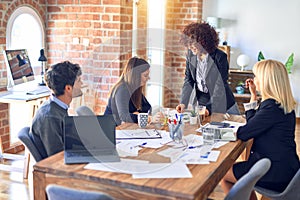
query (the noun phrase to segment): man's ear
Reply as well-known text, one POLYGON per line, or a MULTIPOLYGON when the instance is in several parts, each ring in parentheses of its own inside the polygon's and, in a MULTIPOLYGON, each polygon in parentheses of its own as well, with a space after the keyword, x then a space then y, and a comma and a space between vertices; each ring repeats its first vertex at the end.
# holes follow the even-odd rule
POLYGON ((74 88, 70 85, 66 85, 65 88, 65 92, 72 92, 72 88, 74 88))

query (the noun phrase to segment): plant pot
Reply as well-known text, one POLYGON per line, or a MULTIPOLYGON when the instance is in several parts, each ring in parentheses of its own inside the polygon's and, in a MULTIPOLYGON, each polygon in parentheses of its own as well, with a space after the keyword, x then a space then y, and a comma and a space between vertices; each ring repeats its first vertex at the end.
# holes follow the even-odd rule
POLYGON ((244 94, 244 88, 241 86, 237 86, 236 88, 236 92, 239 94, 244 94))
POLYGON ((190 124, 193 125, 197 124, 197 116, 193 117, 194 116, 190 116, 190 124))

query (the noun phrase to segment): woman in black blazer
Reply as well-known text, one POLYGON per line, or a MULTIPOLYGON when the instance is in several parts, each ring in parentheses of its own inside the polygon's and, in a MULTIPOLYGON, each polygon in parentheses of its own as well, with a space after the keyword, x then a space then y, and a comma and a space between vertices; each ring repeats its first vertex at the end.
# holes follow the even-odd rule
POLYGON ((193 90, 195 90, 195 99, 192 99, 194 105, 198 103, 200 105, 205 105, 207 109, 206 115, 210 114, 213 112, 235 114, 239 114, 238 108, 235 102, 234 96, 227 83, 229 66, 226 54, 217 48, 219 41, 218 35, 214 28, 205 22, 200 23, 192 23, 184 28, 181 42, 188 48, 188 52, 186 60, 186 66, 184 83, 182 89, 180 104, 176 108, 177 112, 182 112, 188 105, 193 90))
MULTIPOLYGON (((253 68, 253 72, 255 76, 254 80, 250 79, 246 79, 246 87, 249 87, 251 95, 250 103, 245 105, 246 115, 247 122, 245 126, 240 127, 237 132, 237 138, 246 141, 253 138, 253 143, 248 161, 235 163, 222 180, 221 185, 225 192, 227 193, 236 181, 242 177, 253 166, 255 162, 262 158, 269 158, 271 161, 271 169, 258 181, 257 185, 266 188, 280 192, 284 190, 288 184, 300 167, 299 158, 296 152, 295 133, 295 123, 296 119, 294 111, 296 104, 292 94, 288 76, 285 66, 280 62, 272 60, 265 60, 257 63, 253 68), (258 108, 256 110, 256 91, 260 92, 262 100, 258 108)), ((251 196, 251 199, 256 199, 254 191, 251 196)))

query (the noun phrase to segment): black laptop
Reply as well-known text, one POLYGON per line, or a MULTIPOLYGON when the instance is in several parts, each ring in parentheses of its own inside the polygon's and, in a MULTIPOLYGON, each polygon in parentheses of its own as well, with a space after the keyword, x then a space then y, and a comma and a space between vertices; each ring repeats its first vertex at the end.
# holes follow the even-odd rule
POLYGON ((115 121, 111 115, 105 115, 103 116, 65 116, 64 133, 64 158, 65 164, 82 163, 88 163, 111 162, 116 162, 121 161, 116 150, 115 127, 116 129, 115 121))

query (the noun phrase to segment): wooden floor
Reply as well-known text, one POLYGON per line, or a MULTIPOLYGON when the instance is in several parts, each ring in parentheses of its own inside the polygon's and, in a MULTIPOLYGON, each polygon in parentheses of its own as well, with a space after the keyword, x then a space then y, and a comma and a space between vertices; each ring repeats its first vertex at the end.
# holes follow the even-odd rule
MULTIPOLYGON (((33 200, 32 189, 32 175, 31 172, 28 179, 23 179, 23 175, 22 173, 14 172, 8 172, 0 171, 0 200, 17 200, 21 199, 24 200, 33 200)), ((213 199, 219 200, 220 199, 224 199, 225 195, 222 191, 219 185, 211 195, 210 198, 213 199)), ((295 135, 296 135, 297 150, 299 157, 300 155, 300 119, 298 119, 297 122, 295 135)), ((18 166, 22 166, 24 162, 20 161, 16 161, 11 164, 18 166)), ((1 161, 1 163, 6 162, 7 164, 7 161, 1 161)), ((32 172, 32 166, 31 168, 30 172, 31 170, 32 172)))

